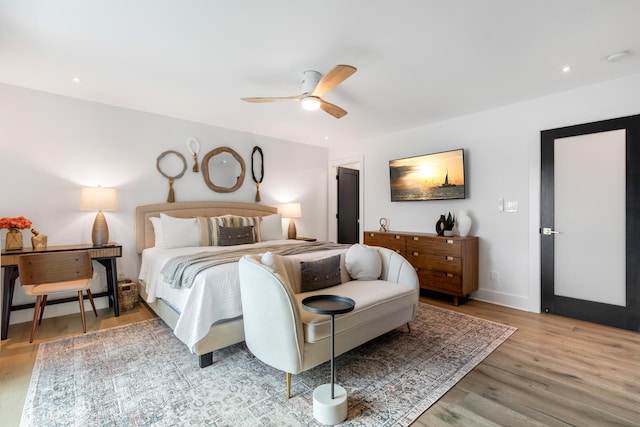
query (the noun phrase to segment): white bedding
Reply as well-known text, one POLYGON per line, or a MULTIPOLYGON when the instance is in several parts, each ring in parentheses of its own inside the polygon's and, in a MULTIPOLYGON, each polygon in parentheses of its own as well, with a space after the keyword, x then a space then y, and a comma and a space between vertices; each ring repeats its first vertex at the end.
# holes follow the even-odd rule
POLYGON ((174 248, 148 248, 143 251, 139 279, 145 281, 147 296, 146 301, 150 303, 154 302, 156 298, 160 298, 176 310, 179 314, 179 318, 173 333, 187 345, 192 352, 196 343, 208 334, 211 325, 223 320, 236 318, 242 314, 237 262, 219 265, 208 269, 198 274, 191 288, 170 288, 163 279, 161 271, 166 262, 175 256, 205 252, 214 252, 235 251, 244 247, 248 248, 272 246, 277 244, 288 245, 301 244, 301 241, 291 240, 270 240, 263 242, 245 245, 229 246, 205 246, 174 248))

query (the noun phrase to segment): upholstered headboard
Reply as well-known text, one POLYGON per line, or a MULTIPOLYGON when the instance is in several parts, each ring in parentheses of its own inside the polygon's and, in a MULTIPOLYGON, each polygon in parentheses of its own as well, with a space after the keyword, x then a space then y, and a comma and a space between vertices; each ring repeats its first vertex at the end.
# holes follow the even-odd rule
POLYGON ((182 218, 192 218, 200 216, 208 217, 221 216, 226 214, 230 214, 242 216, 262 216, 274 214, 278 212, 277 208, 268 206, 248 203, 236 202, 204 201, 163 203, 139 206, 136 209, 136 249, 139 254, 146 248, 154 246, 155 238, 153 227, 149 218, 152 217, 159 217, 161 212, 173 217, 182 218))

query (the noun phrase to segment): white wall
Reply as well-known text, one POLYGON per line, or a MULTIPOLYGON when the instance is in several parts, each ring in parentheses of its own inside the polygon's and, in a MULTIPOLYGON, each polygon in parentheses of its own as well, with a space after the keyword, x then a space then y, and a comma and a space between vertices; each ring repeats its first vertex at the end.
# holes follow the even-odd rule
POLYGON ((472 297, 525 310, 539 311, 540 301, 539 251, 540 131, 565 126, 636 114, 640 114, 640 74, 634 76, 524 102, 414 129, 401 133, 358 142, 333 141, 329 151, 329 164, 338 159, 363 156, 364 230, 377 230, 379 217, 390 218, 390 230, 402 231, 433 232, 440 214, 467 209, 474 222, 470 234, 480 236, 479 273, 479 290, 472 297), (390 203, 388 160, 446 150, 465 148, 467 198, 464 200, 390 203), (497 199, 518 201, 519 209, 517 213, 498 213, 497 199), (491 283, 489 279, 490 270, 499 272, 499 283, 491 283))
MULTIPOLYGON (((105 213, 110 233, 110 240, 123 245, 123 258, 116 260, 120 277, 137 278, 139 258, 135 251, 135 232, 134 211, 136 206, 166 201, 169 183, 156 169, 156 159, 163 151, 174 150, 184 154, 189 167, 183 178, 176 180, 174 188, 177 201, 200 200, 224 200, 254 202, 255 190, 250 171, 252 147, 259 145, 264 153, 265 177, 260 189, 263 204, 272 205, 292 201, 301 202, 303 216, 296 223, 299 234, 323 239, 327 237, 326 209, 328 149, 320 147, 299 144, 126 109, 99 104, 0 84, 0 217, 25 216, 33 221, 33 226, 48 236, 49 246, 91 242, 91 229, 96 213, 79 211, 80 187, 99 185, 117 187, 119 200, 119 211, 105 213), (247 169, 244 184, 235 193, 215 193, 207 187, 201 174, 191 173, 192 159, 187 148, 187 139, 197 137, 201 143, 200 161, 209 150, 226 145, 237 151, 245 161, 247 169)), ((46 313, 50 316, 78 308, 71 303, 49 307, 46 313)), ((11 323, 30 320, 31 309, 12 313, 11 323)), ((13 303, 32 301, 18 290, 13 303)), ((31 233, 27 229, 23 233, 25 246, 30 246, 31 233)), ((0 234, 3 248, 6 231, 2 230, 0 234)), ((96 271, 103 272, 102 266, 96 265, 96 271)), ((99 302, 104 305, 106 298, 101 298, 99 302)))

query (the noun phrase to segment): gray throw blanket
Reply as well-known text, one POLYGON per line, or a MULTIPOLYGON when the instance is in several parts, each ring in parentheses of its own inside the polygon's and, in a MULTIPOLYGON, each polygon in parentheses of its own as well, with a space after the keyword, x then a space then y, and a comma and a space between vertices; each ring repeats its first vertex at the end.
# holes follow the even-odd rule
POLYGON ((281 245, 265 246, 254 248, 247 248, 226 252, 203 252, 195 254, 179 256, 172 258, 166 263, 161 272, 169 286, 173 288, 190 288, 197 274, 206 269, 215 266, 223 264, 236 262, 243 256, 249 254, 259 254, 267 252, 272 252, 281 255, 291 255, 328 250, 349 248, 350 244, 338 244, 330 242, 305 242, 304 244, 296 245, 281 245))

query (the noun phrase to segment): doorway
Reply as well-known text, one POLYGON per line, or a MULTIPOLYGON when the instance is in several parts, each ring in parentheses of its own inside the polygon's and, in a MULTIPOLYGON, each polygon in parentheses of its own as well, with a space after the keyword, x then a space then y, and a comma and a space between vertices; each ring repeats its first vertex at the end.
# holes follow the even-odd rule
POLYGON ((337 182, 337 243, 355 244, 359 242, 359 225, 360 221, 359 214, 359 171, 357 170, 344 167, 338 167, 336 176, 337 182))
POLYGON ((640 177, 640 115, 550 130, 541 132, 541 311, 635 331, 640 330, 640 177))

